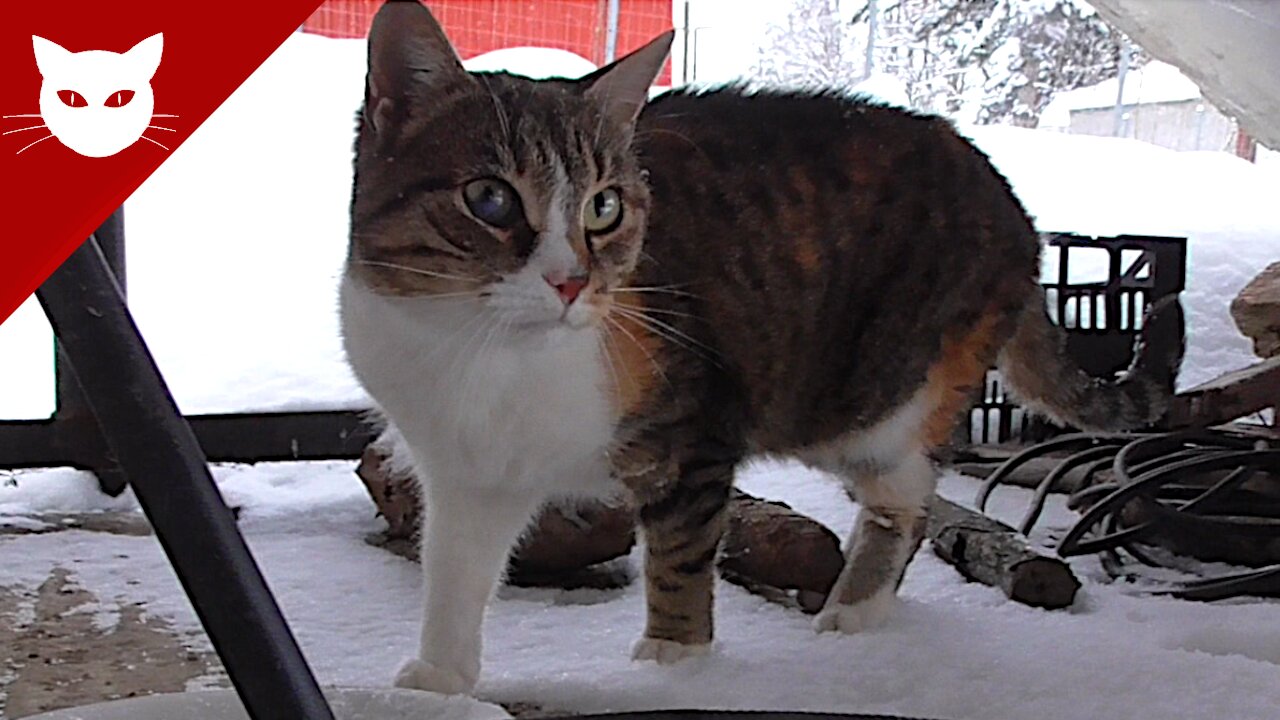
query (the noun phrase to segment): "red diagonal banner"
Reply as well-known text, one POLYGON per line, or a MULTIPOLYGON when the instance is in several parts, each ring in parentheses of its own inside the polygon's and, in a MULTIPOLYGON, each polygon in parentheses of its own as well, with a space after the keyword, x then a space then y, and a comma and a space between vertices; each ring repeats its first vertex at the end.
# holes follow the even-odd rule
POLYGON ((7 317, 315 10, 321 0, 221 0, 215 4, 148 0, 67 0, 48 2, 7 3, 0 13, 0 177, 5 178, 0 203, 0 323, 7 317))

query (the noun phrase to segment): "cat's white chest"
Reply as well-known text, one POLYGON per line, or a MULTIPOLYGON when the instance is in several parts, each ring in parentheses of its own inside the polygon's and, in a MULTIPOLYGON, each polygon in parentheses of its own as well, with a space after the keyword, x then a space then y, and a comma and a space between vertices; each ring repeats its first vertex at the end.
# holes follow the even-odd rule
POLYGON ((398 429, 431 483, 451 482, 483 487, 535 490, 547 494, 597 493, 608 488, 605 456, 615 421, 597 339, 589 332, 566 333, 557 342, 534 346, 513 342, 499 323, 486 321, 462 304, 377 297, 346 279, 342 294, 344 338, 350 360, 359 378, 398 429))

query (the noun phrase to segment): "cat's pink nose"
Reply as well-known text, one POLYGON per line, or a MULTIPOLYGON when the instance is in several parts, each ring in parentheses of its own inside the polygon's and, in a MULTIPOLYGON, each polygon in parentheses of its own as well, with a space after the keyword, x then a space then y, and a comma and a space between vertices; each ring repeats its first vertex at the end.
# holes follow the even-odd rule
POLYGON ((580 294, 589 282, 589 276, 581 275, 562 278, 543 276, 547 283, 553 287, 565 305, 571 304, 580 294))

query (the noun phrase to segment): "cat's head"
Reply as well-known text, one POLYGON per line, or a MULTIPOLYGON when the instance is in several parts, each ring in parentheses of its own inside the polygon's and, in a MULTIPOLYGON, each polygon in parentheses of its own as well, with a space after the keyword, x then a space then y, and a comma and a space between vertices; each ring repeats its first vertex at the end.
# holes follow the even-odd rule
POLYGON ((623 284, 639 259, 650 195, 632 146, 635 123, 653 81, 665 61, 672 37, 670 32, 632 54, 580 80, 533 80, 504 73, 467 73, 430 11, 416 2, 390 2, 376 14, 369 37, 369 65, 365 104, 360 113, 348 275, 379 294, 477 303, 496 312, 513 327, 587 327, 608 312, 611 291, 623 284))
POLYGON ((155 104, 150 82, 161 60, 163 39, 160 33, 140 42, 125 53, 97 50, 70 52, 56 43, 37 36, 32 36, 35 57, 42 80, 39 98, 40 114, 50 132, 64 145, 83 156, 100 157, 112 155, 137 142, 151 122, 155 104))

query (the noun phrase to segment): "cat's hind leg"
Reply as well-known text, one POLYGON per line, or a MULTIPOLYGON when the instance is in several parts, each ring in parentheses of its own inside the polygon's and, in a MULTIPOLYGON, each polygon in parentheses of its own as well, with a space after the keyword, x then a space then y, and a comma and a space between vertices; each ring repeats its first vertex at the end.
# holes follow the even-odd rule
POLYGON ((425 508, 421 538, 421 562, 424 575, 423 621, 418 656, 405 663, 395 678, 395 686, 454 694, 471 692, 478 679, 481 665, 482 625, 485 609, 504 571, 510 551, 542 502, 541 498, 519 493, 479 488, 439 481, 424 489, 425 508))
POLYGON ((944 338, 939 358, 929 370, 924 384, 910 400, 873 427, 801 457, 841 476, 860 507, 845 555, 845 565, 814 623, 818 631, 837 630, 849 633, 876 626, 887 618, 896 602, 896 592, 909 563, 924 537, 929 504, 936 490, 937 472, 928 453, 948 442, 957 419, 968 406, 974 389, 980 387, 1007 329, 1008 317, 995 309, 981 315, 977 322, 944 338))
POLYGON ((909 562, 923 539, 927 517, 927 507, 936 485, 936 473, 930 460, 917 450, 908 453, 889 466, 867 461, 843 473, 848 488, 861 505, 852 534, 845 550, 845 564, 823 607, 813 622, 816 630, 823 631, 837 630, 847 633, 856 632, 882 624, 891 613, 896 602, 896 592, 909 562))
POLYGON ((714 571, 716 555, 725 526, 726 509, 736 460, 719 459, 681 462, 674 478, 649 477, 642 482, 630 482, 639 501, 639 517, 645 548, 644 564, 647 617, 644 635, 633 649, 633 659, 669 663, 708 652, 713 638, 714 571))

